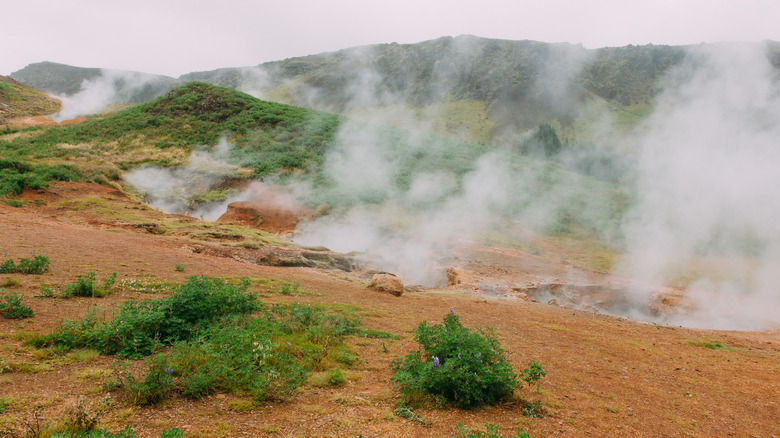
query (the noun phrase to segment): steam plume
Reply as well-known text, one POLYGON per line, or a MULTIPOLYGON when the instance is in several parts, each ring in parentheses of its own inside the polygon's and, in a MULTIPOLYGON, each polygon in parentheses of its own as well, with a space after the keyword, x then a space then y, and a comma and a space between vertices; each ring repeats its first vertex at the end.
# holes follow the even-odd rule
POLYGON ((668 281, 687 283, 690 296, 700 309, 695 315, 671 320, 688 325, 724 328, 758 328, 777 323, 780 309, 780 272, 777 268, 780 257, 780 198, 776 195, 780 182, 780 102, 772 68, 761 45, 723 44, 692 48, 685 61, 668 76, 664 92, 660 94, 654 115, 647 120, 637 141, 640 152, 637 189, 638 202, 626 219, 624 226, 628 253, 617 271, 651 285, 660 285, 668 281))

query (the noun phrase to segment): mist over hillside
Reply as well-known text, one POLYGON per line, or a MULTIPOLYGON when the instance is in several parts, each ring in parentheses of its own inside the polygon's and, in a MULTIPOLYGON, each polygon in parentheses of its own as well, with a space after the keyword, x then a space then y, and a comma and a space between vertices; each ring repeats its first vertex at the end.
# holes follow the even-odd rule
MULTIPOLYGON (((125 183, 141 190, 151 204, 169 211, 217 218, 228 203, 251 196, 227 182, 241 179, 279 187, 322 214, 300 224, 296 238, 301 244, 369 254, 381 268, 396 272, 409 282, 433 285, 443 282, 447 258, 460 243, 475 244, 497 235, 502 244, 521 248, 526 233, 590 242, 597 269, 639 281, 631 298, 636 309, 646 307, 649 293, 669 284, 690 289, 698 311, 679 320, 681 324, 743 328, 772 324, 780 304, 772 269, 780 252, 775 225, 769 220, 778 210, 771 189, 778 166, 778 65, 780 49, 776 43, 710 44, 682 47, 648 45, 590 50, 568 44, 494 40, 465 36, 407 45, 382 44, 246 67, 187 74, 178 79, 120 72, 64 69, 75 77, 85 74, 80 90, 62 99, 66 108, 94 109, 104 96, 114 103, 161 93, 156 100, 74 127, 40 135, 50 144, 86 144, 116 150, 124 154, 112 162, 125 183), (743 311, 730 321, 729 312, 737 303, 743 311), (196 79, 202 81, 173 89, 166 87, 196 79), (267 101, 294 103, 295 108, 267 101)), ((22 150, 28 146, 21 140, 12 147, 22 150)))
POLYGON ((525 131, 551 119, 568 128, 558 133, 573 139, 572 128, 584 105, 594 99, 610 102, 618 110, 637 107, 641 110, 651 103, 657 78, 682 58, 684 48, 664 46, 635 46, 590 50, 576 45, 487 39, 471 36, 442 38, 415 44, 387 44, 357 47, 334 52, 270 62, 253 67, 225 68, 213 71, 189 73, 176 78, 133 72, 75 67, 48 62, 33 64, 11 74, 13 78, 63 99, 66 113, 80 114, 98 110, 99 104, 136 103, 150 100, 185 82, 196 80, 242 91, 267 100, 343 114, 359 114, 368 109, 393 108, 400 105, 416 109, 439 130, 473 141, 488 142, 514 137, 516 131, 525 131))

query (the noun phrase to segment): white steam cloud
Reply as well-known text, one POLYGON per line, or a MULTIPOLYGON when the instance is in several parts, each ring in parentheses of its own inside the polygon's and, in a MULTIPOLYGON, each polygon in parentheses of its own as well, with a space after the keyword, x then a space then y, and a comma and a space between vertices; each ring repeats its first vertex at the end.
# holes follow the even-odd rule
POLYGON ((624 228, 628 253, 618 269, 618 273, 656 287, 670 281, 688 283, 688 294, 698 309, 693 315, 680 315, 668 322, 701 327, 748 329, 762 328, 780 323, 780 205, 777 189, 780 185, 780 98, 773 70, 761 45, 723 44, 693 48, 683 64, 669 74, 666 90, 660 94, 654 114, 641 129, 636 206, 627 216, 624 228))
POLYGON ((215 220, 224 213, 229 203, 251 199, 251 192, 245 192, 217 202, 195 205, 192 201, 198 194, 210 190, 215 184, 235 175, 239 166, 228 163, 227 157, 232 145, 223 138, 211 150, 193 152, 186 166, 175 168, 163 168, 152 166, 141 167, 129 172, 125 176, 125 181, 145 195, 147 204, 166 213, 181 213, 208 220, 215 220))
POLYGON ((51 117, 55 121, 69 120, 78 117, 98 113, 110 105, 121 103, 127 103, 130 96, 141 91, 146 87, 151 87, 160 82, 159 76, 144 73, 105 69, 101 69, 101 75, 83 81, 78 92, 71 95, 52 95, 63 103, 60 112, 51 117))

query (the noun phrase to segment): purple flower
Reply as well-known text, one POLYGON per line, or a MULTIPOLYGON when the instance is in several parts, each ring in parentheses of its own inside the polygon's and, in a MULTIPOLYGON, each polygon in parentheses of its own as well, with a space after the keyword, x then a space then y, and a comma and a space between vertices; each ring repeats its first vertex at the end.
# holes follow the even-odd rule
POLYGON ((463 336, 463 337, 467 337, 468 335, 468 333, 464 333, 463 336))
POLYGON ((434 356, 432 356, 432 365, 433 369, 439 369, 440 367, 440 361, 438 357, 434 356))
POLYGON ((165 372, 169 374, 173 374, 174 372, 175 371, 171 368, 167 368, 166 367, 165 372))
POLYGON ((284 342, 285 347, 289 347, 290 345, 290 343, 288 342, 284 342))
POLYGON ((453 314, 455 313, 454 311, 454 307, 450 307, 449 312, 451 313, 449 314, 453 314))

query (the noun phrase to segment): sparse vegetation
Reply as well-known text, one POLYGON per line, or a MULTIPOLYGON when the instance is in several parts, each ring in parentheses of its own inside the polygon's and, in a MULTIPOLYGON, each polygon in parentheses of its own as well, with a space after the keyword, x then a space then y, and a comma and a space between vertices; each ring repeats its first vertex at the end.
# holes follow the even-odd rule
MULTIPOLYGON (((485 432, 477 431, 473 431, 464 427, 460 424, 456 425, 455 438, 503 438, 503 436, 499 434, 499 426, 489 423, 485 425, 485 432)), ((522 428, 518 428, 515 433, 516 434, 506 436, 506 438, 533 438, 529 434, 524 432, 522 428)))
POLYGON ((105 278, 102 285, 96 285, 96 273, 90 272, 85 276, 77 278, 76 282, 65 285, 59 297, 66 298, 77 296, 78 297, 85 297, 102 298, 109 294, 116 280, 116 272, 105 278))
POLYGON ((31 258, 32 259, 24 258, 20 258, 18 264, 15 263, 13 259, 4 260, 0 265, 0 273, 16 273, 38 275, 45 273, 48 269, 49 265, 49 259, 45 256, 39 255, 31 258))
POLYGON ((237 285, 227 284, 217 279, 191 277, 188 282, 180 286, 178 292, 162 299, 156 300, 130 301, 120 306, 112 320, 100 323, 92 311, 80 321, 63 321, 57 329, 43 340, 44 344, 62 345, 71 348, 93 348, 105 354, 129 358, 139 358, 151 354, 158 345, 170 344, 185 339, 189 339, 194 333, 222 317, 250 313, 261 308, 254 295, 245 291, 249 282, 243 282, 237 285))

